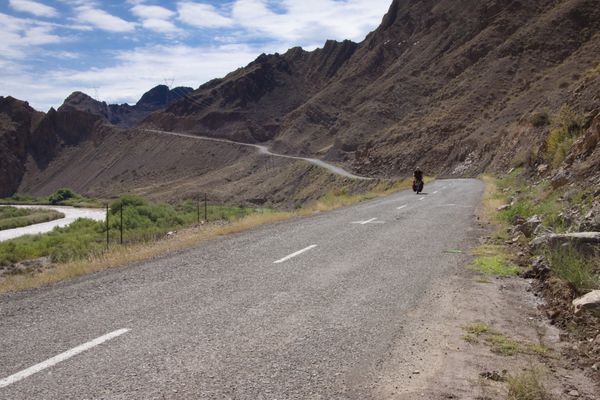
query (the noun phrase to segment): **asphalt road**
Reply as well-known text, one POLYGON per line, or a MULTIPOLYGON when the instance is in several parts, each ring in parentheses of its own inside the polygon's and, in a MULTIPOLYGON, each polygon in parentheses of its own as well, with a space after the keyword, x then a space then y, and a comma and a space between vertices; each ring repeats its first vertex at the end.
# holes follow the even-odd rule
POLYGON ((404 347, 409 354, 411 317, 439 282, 458 272, 469 258, 453 251, 474 246, 474 211, 480 200, 483 184, 475 180, 439 180, 427 186, 423 195, 404 192, 347 208, 302 219, 280 223, 205 243, 198 247, 150 261, 37 290, 0 297, 0 399, 373 399, 373 392, 392 356, 404 347))
POLYGON ((66 216, 60 219, 13 229, 4 230, 0 231, 0 242, 16 238, 21 236, 38 234, 50 232, 56 227, 63 227, 69 225, 80 218, 85 218, 100 221, 104 221, 106 216, 106 211, 101 209, 79 208, 63 206, 23 205, 14 205, 11 207, 24 208, 31 208, 52 209, 62 213, 66 216))
POLYGON ((313 158, 294 156, 275 153, 270 150, 267 146, 256 144, 239 142, 226 139, 181 133, 149 129, 145 129, 145 131, 159 134, 183 137, 197 140, 217 142, 222 143, 226 143, 239 146, 251 147, 257 149, 259 153, 264 155, 295 160, 301 160, 325 169, 337 175, 353 179, 362 180, 371 180, 374 178, 359 176, 347 171, 342 168, 319 159, 313 158))

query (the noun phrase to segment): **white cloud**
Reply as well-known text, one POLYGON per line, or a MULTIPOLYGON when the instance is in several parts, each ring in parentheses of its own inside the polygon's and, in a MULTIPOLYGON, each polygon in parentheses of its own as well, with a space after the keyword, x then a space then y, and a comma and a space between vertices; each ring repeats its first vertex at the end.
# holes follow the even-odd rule
POLYGON ((100 9, 85 5, 77 7, 77 19, 79 22, 88 23, 99 29, 112 32, 130 32, 135 30, 135 24, 118 17, 110 14, 100 9))
POLYGON ((7 80, 3 84, 1 95, 9 94, 17 98, 28 100, 35 108, 45 111, 52 106, 57 107, 72 91, 81 90, 93 96, 97 87, 100 100, 110 103, 135 103, 147 90, 169 78, 175 78, 174 85, 197 87, 202 83, 217 77, 221 77, 255 59, 262 49, 246 45, 232 45, 195 47, 183 45, 177 46, 151 46, 118 53, 115 66, 105 68, 94 68, 83 71, 67 69, 33 75, 31 71, 23 70, 16 65, 7 74, 7 80))
POLYGON ((159 6, 147 5, 141 4, 137 4, 131 8, 132 13, 137 16, 144 19, 162 19, 164 20, 169 19, 175 15, 175 12, 163 7, 159 6))
POLYGON ((275 13, 269 8, 267 0, 238 0, 234 3, 232 14, 237 24, 252 32, 258 32, 282 41, 311 42, 318 40, 322 41, 326 38, 339 40, 348 39, 359 41, 363 39, 368 31, 378 24, 389 7, 391 0, 349 0, 345 1, 327 0, 281 0, 280 4, 285 11, 284 13, 275 13))
POLYGON ((163 33, 175 33, 181 31, 169 20, 177 14, 175 12, 163 7, 151 5, 146 5, 139 1, 131 8, 131 12, 142 20, 142 26, 147 29, 163 33))
POLYGON ((41 17, 55 17, 59 15, 56 9, 36 1, 28 0, 10 0, 9 3, 10 7, 17 11, 28 13, 41 17))
POLYGON ((0 41, 0 60, 8 60, 25 59, 35 54, 38 50, 37 46, 62 42, 65 39, 54 33, 54 25, 32 20, 13 17, 5 14, 0 13, 0 23, 3 27, 2 38, 0 41))
POLYGON ((183 22, 192 26, 203 28, 215 28, 232 26, 234 22, 231 18, 221 15, 215 7, 209 4, 190 2, 180 2, 177 7, 179 15, 179 19, 183 22))
POLYGON ((51 106, 58 106, 72 91, 81 90, 93 95, 95 86, 99 88, 100 99, 109 102, 136 102, 145 91, 171 77, 175 78, 175 84, 196 87, 206 81, 226 74, 250 62, 261 53, 283 52, 290 47, 299 45, 308 50, 322 45, 326 39, 350 39, 358 41, 378 25, 392 0, 277 0, 278 11, 274 12, 270 6, 276 0, 227 0, 222 8, 188 0, 179 0, 176 11, 163 7, 148 5, 149 0, 127 0, 124 7, 130 10, 136 21, 127 21, 99 9, 101 2, 93 0, 59 0, 71 7, 77 19, 73 20, 46 22, 14 17, 0 13, 0 25, 2 29, 0 44, 0 69, 2 73, 1 95, 9 95, 30 101, 33 106, 45 111, 51 106), (87 61, 83 58, 77 62, 66 62, 61 69, 46 70, 35 69, 31 60, 53 57, 53 64, 63 49, 56 46, 46 49, 42 46, 67 40, 65 31, 83 28, 101 29, 113 32, 135 32, 130 38, 143 40, 145 32, 137 27, 165 33, 161 44, 147 43, 142 47, 125 49, 104 60, 108 67, 79 69, 75 65, 87 61), (202 28, 201 35, 194 34, 194 27, 202 28), (186 25, 176 26, 175 21, 183 21, 186 25), (205 34, 205 29, 212 29, 211 36, 205 34), (191 40, 202 40, 201 44, 191 40))

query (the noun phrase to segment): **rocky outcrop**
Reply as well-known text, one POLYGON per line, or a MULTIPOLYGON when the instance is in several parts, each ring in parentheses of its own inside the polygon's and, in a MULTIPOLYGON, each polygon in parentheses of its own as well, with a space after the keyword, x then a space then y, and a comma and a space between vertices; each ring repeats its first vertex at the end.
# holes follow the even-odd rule
POLYGON ((573 232, 575 233, 555 234, 550 234, 541 236, 534 239, 530 244, 532 248, 538 250, 546 246, 551 247, 566 245, 572 246, 585 253, 588 252, 593 253, 600 245, 600 232, 573 232))
POLYGON ((9 97, 0 97, 0 197, 6 197, 12 195, 17 188, 25 171, 25 163, 27 156, 27 149, 32 140, 31 135, 31 131, 39 122, 43 114, 36 111, 25 102, 9 97))
POLYGON ((573 301, 574 310, 575 314, 579 314, 585 310, 593 310, 600 309, 600 290, 593 290, 585 295, 574 300, 573 301))

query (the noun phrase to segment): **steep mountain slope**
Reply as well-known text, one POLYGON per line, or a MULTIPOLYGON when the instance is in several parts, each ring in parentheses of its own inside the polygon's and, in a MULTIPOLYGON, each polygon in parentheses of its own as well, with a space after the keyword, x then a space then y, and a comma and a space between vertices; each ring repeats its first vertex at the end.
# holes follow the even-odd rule
POLYGON ((167 108, 164 112, 156 113, 144 121, 143 126, 157 126, 163 129, 189 131, 244 141, 266 141, 272 139, 282 128, 282 117, 301 106, 327 84, 354 53, 358 45, 350 41, 339 42, 328 41, 323 48, 310 52, 305 51, 300 48, 294 48, 282 55, 262 55, 246 67, 229 74, 226 78, 210 81, 180 101, 167 108))
POLYGON ((25 171, 25 163, 27 156, 27 149, 31 139, 30 134, 31 132, 43 117, 43 113, 37 112, 25 102, 9 97, 0 97, 0 197, 11 195, 17 189, 25 171))
MULTIPOLYGON (((274 147, 281 151, 321 155, 330 159, 351 162, 358 171, 384 176, 408 173, 417 163, 433 173, 473 175, 487 168, 503 168, 514 162, 515 146, 540 140, 539 131, 522 129, 530 114, 542 110, 555 111, 567 101, 569 91, 578 88, 579 92, 596 93, 600 85, 598 77, 586 80, 586 72, 600 62, 600 9, 596 0, 534 0, 530 1, 494 0, 475 2, 468 0, 394 0, 380 27, 359 44, 328 42, 324 48, 309 53, 296 48, 282 55, 261 56, 247 67, 202 86, 187 98, 145 120, 143 125, 251 141, 274 140, 274 147)), ((584 107, 599 108, 599 99, 592 96, 584 107)))

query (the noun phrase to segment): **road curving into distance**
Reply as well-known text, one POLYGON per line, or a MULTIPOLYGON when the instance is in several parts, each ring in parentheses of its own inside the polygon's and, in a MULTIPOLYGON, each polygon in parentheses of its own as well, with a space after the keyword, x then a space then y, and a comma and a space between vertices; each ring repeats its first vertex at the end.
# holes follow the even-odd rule
POLYGON ((64 214, 64 218, 58 219, 51 221, 13 229, 4 230, 0 231, 0 242, 26 235, 32 235, 46 233, 51 231, 56 227, 63 227, 69 225, 80 218, 85 218, 100 221, 104 221, 106 216, 106 211, 102 209, 80 208, 64 206, 25 205, 9 205, 18 208, 35 208, 56 210, 64 214))
POLYGON ((440 339, 421 329, 423 318, 434 318, 437 298, 451 299, 464 288, 452 278, 463 273, 471 259, 466 250, 476 245, 479 234, 475 216, 484 185, 478 180, 439 180, 427 186, 421 196, 407 191, 342 209, 278 223, 203 243, 195 248, 35 290, 0 296, 0 398, 5 399, 309 399, 374 399, 386 380, 394 383, 398 366, 410 371, 435 368, 424 362, 418 348, 440 339))
POLYGON ((149 129, 143 129, 144 131, 188 138, 199 140, 216 142, 254 148, 258 150, 260 154, 276 157, 304 161, 325 169, 337 175, 352 179, 363 180, 371 180, 374 178, 360 176, 350 173, 342 168, 319 159, 295 156, 273 153, 268 147, 263 145, 240 142, 227 139, 216 138, 173 132, 149 129))

